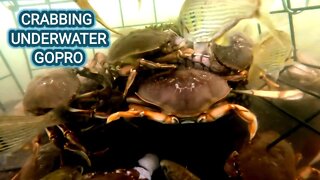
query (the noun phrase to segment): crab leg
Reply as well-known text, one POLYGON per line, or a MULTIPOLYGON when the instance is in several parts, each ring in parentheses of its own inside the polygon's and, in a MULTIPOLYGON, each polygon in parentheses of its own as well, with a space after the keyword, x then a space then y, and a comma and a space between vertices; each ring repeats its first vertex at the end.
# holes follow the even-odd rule
MULTIPOLYGON (((87 152, 85 148, 81 145, 71 131, 67 129, 64 125, 59 125, 57 126, 63 134, 69 141, 70 142, 66 142, 63 144, 63 148, 70 151, 75 153, 79 155, 87 162, 89 166, 91 166, 91 162, 87 154, 87 152)), ((46 127, 46 132, 50 141, 54 143, 57 147, 60 147, 59 141, 58 138, 59 138, 54 127, 48 127, 47 129, 46 127)))
POLYGON ((173 69, 177 67, 176 65, 172 64, 168 64, 158 63, 146 60, 142 58, 140 59, 139 60, 140 65, 141 65, 145 66, 149 68, 160 69, 173 69))
POLYGON ((50 141, 54 143, 57 147, 59 147, 59 143, 58 136, 56 132, 54 127, 47 127, 45 130, 48 137, 50 141))
POLYGON ((64 149, 65 149, 74 153, 80 156, 85 160, 88 165, 89 166, 93 165, 92 164, 90 159, 87 153, 82 150, 78 149, 71 143, 70 142, 66 142, 64 145, 64 149))
POLYGON ((282 99, 289 100, 298 100, 302 98, 304 94, 302 91, 295 89, 293 90, 273 91, 259 90, 233 90, 233 92, 244 94, 246 94, 263 97, 272 98, 282 99))
POLYGON ((91 79, 97 82, 103 86, 104 88, 104 89, 108 87, 112 87, 112 77, 104 76, 101 74, 96 73, 92 72, 87 68, 85 67, 81 70, 76 69, 76 72, 80 75, 87 78, 91 79))
POLYGON ((252 140, 256 133, 258 128, 258 124, 256 116, 246 108, 242 106, 235 104, 226 104, 212 109, 207 112, 206 114, 202 115, 198 118, 198 122, 210 122, 214 121, 219 118, 227 114, 229 111, 234 110, 239 117, 247 123, 248 123, 248 128, 250 136, 250 140, 252 140))
POLYGON ((164 56, 162 57, 157 58, 156 57, 155 62, 160 62, 160 63, 164 62, 168 62, 175 63, 179 60, 177 59, 182 59, 190 57, 194 54, 194 50, 190 48, 183 48, 181 49, 180 49, 164 56))
POLYGON ((62 132, 65 138, 66 137, 70 142, 71 143, 76 146, 81 150, 86 152, 87 151, 79 142, 79 141, 71 130, 69 130, 66 126, 61 124, 62 125, 57 125, 57 126, 62 132))
MULTIPOLYGON (((139 64, 147 67, 157 69, 155 68, 162 69, 172 69, 176 68, 176 65, 170 64, 165 64, 157 63, 143 59, 143 58, 139 59, 138 60, 139 64)), ((137 70, 133 68, 131 68, 129 74, 128 79, 126 83, 125 89, 123 95, 124 98, 127 94, 129 89, 133 83, 137 75, 137 70)))
POLYGON ((149 110, 131 110, 133 109, 126 111, 121 111, 111 114, 107 119, 107 123, 117 120, 121 118, 127 118, 142 117, 146 117, 151 120, 152 120, 166 124, 174 124, 178 122, 178 120, 176 117, 163 114, 163 113, 156 112, 149 110))
POLYGON ((232 81, 236 82, 246 80, 247 78, 247 73, 249 73, 245 70, 242 71, 237 74, 228 76, 224 76, 223 78, 228 81, 232 81))
POLYGON ((84 109, 81 109, 71 108, 69 106, 68 110, 71 112, 80 114, 81 113, 90 117, 92 117, 102 119, 106 119, 106 116, 107 118, 109 114, 104 112, 98 112, 93 109, 88 110, 84 109))
POLYGON ((267 85, 271 90, 271 88, 275 88, 279 89, 280 87, 280 85, 268 77, 267 78, 267 74, 263 73, 261 73, 260 78, 261 79, 265 81, 267 85))
POLYGON ((130 73, 127 80, 124 92, 123 91, 123 96, 124 98, 127 94, 129 90, 129 89, 133 83, 137 75, 137 73, 136 69, 130 69, 130 73))

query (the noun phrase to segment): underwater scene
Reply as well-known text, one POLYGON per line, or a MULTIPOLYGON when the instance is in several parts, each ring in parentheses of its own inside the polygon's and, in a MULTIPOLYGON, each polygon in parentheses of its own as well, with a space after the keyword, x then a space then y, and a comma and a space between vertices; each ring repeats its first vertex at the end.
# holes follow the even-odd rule
POLYGON ((106 0, 1 0, 0 5, 1 23, 0 32, 0 180, 202 180, 320 180, 320 20, 320 0, 106 0))

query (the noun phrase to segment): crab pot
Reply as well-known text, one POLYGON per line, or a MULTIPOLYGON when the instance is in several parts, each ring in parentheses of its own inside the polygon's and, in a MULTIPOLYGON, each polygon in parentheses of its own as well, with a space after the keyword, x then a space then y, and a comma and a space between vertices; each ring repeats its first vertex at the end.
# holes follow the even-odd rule
MULTIPOLYGON (((152 180, 170 179, 174 180, 187 179, 242 179, 246 180, 269 179, 320 179, 320 78, 319 28, 320 4, 319 0, 276 0, 259 6, 258 0, 241 0, 242 4, 231 3, 227 1, 211 0, 204 5, 204 0, 177 0, 173 2, 166 0, 113 0, 105 1, 85 0, 81 1, 65 0, 5 0, 0 3, 1 26, 0 51, 0 179, 62 179, 69 175, 74 179, 139 179, 132 174, 144 175, 141 171, 134 170, 143 167, 152 180), (92 43, 85 46, 70 43, 54 46, 53 44, 26 46, 13 44, 10 33, 16 30, 20 32, 27 31, 47 32, 54 31, 62 32, 80 31, 101 33, 99 45, 92 43), (76 14, 89 9, 95 18, 92 24, 79 27, 68 27, 44 25, 25 27, 20 15, 26 12, 72 12, 76 14), (247 122, 239 114, 245 112, 232 110, 214 114, 218 118, 211 122, 197 123, 199 116, 206 114, 214 107, 218 108, 227 103, 237 104, 249 110, 257 118, 258 126, 256 136, 251 142, 247 122), (38 52, 64 55, 79 51, 85 62, 79 67, 71 67, 69 63, 75 62, 76 57, 46 57, 46 63, 35 63, 33 56, 38 52), (270 98, 268 91, 258 95, 238 93, 232 90, 281 91, 279 97, 270 98), (148 159, 154 166, 151 171, 140 162, 150 153, 159 159, 148 159), (158 122, 164 115, 175 116, 181 123, 164 123, 158 122), (162 159, 178 163, 183 168, 178 168, 171 164, 164 165, 162 159), (177 72, 194 70, 198 73, 179 76, 177 72), (200 75, 214 74, 216 81, 210 81, 210 75, 200 81, 200 75), (297 93, 289 98, 283 98, 288 90, 297 93), (223 83, 230 88, 230 93, 224 93, 223 83), (171 94, 188 91, 185 97, 171 94), (238 22, 227 25, 221 24, 222 17, 227 22, 238 22), (193 109, 186 105, 188 100, 193 105, 193 109), (61 65, 50 64, 51 60, 61 65), (236 150, 239 156, 232 156, 236 150), (103 38, 107 38, 108 43, 104 43, 103 38), (238 13, 225 14, 230 11, 238 13), (188 112, 181 107, 189 108, 188 112), (113 122, 105 123, 113 118, 113 122)), ((39 18, 32 23, 41 23, 39 18)), ((38 39, 33 38, 31 43, 38 39)))

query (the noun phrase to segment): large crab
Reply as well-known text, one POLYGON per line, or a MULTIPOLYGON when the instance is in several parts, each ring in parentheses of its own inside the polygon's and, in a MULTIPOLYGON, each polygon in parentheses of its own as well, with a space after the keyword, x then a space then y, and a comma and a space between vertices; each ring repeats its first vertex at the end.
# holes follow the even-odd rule
POLYGON ((187 68, 181 67, 179 69, 156 74, 147 79, 139 86, 135 97, 128 97, 127 101, 130 105, 128 111, 120 111, 112 114, 107 118, 107 122, 109 123, 121 118, 146 117, 149 119, 164 123, 175 123, 187 121, 208 122, 213 121, 233 110, 247 123, 250 134, 250 138, 253 138, 257 130, 258 126, 256 116, 246 108, 240 105, 223 102, 231 90, 226 80, 215 74, 203 70, 199 70, 192 68, 187 68))
MULTIPOLYGON (((129 110, 116 112, 107 117, 107 124, 121 118, 146 117, 149 119, 164 123, 171 123, 186 122, 190 120, 194 122, 211 122, 223 116, 232 110, 247 123, 251 140, 254 136, 258 127, 256 116, 246 108, 240 105, 228 103, 224 100, 231 91, 231 89, 228 84, 229 79, 234 80, 232 75, 224 77, 203 69, 197 69, 189 66, 177 65, 176 69, 164 71, 156 73, 145 79, 140 84, 136 83, 138 87, 134 97, 128 97, 127 101, 129 104, 129 110)), ((297 96, 300 92, 294 91, 272 91, 250 90, 237 90, 236 93, 252 94, 258 96, 276 98, 289 99, 297 96)), ((189 60, 189 57, 182 60, 189 60)), ((234 76, 238 76, 236 73, 234 76)))

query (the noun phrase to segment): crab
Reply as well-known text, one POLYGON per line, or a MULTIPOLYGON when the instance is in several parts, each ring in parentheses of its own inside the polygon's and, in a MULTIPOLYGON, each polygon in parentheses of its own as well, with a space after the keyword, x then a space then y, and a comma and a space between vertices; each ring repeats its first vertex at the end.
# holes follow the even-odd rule
MULTIPOLYGON (((0 124, 0 128, 2 131, 0 134, 2 141, 5 141, 3 146, 0 147, 1 153, 17 149, 23 144, 39 133, 45 128, 49 139, 54 142, 57 146, 78 154, 84 158, 89 165, 91 164, 87 150, 81 143, 73 132, 68 128, 67 123, 72 124, 73 122, 64 121, 61 115, 65 112, 70 111, 80 115, 84 114, 86 117, 88 113, 93 112, 97 103, 101 103, 99 96, 104 95, 107 97, 111 96, 111 88, 106 80, 108 75, 104 75, 100 72, 93 72, 89 69, 78 70, 74 69, 59 69, 51 70, 33 79, 28 86, 23 101, 24 110, 27 115, 36 115, 36 117, 24 116, 11 116, 0 117, 3 123, 6 119, 18 121, 18 126, 13 123, 5 124, 0 124), (79 74, 92 79, 101 85, 103 89, 97 89, 79 94, 79 91, 82 86, 79 80, 78 75, 79 74), (89 109, 79 109, 71 107, 79 104, 82 107, 89 107, 89 109), (64 143, 61 144, 59 136, 62 133, 65 139, 64 143), (15 130, 11 132, 6 129, 15 129, 22 132, 18 135, 15 130), (12 136, 17 136, 18 141, 14 140, 12 136)), ((103 102, 105 104, 106 98, 105 98, 103 102)), ((98 116, 99 112, 94 115, 98 116)), ((96 64, 91 65, 95 66, 96 64)))
POLYGON ((107 65, 115 77, 118 76, 128 76, 128 78, 124 92, 123 91, 124 96, 126 95, 135 78, 137 75, 137 71, 141 66, 146 68, 153 69, 173 69, 177 67, 176 64, 179 59, 186 57, 190 57, 193 53, 192 49, 186 47, 185 40, 174 32, 170 30, 162 31, 154 29, 140 29, 131 32, 127 35, 119 38, 113 43, 109 50, 107 61, 107 65))
POLYGON ((200 69, 206 69, 211 72, 219 75, 228 76, 224 78, 230 81, 247 81, 247 74, 253 60, 253 44, 250 39, 243 34, 239 33, 234 33, 229 36, 229 45, 220 45, 213 43, 207 45, 207 54, 196 53, 192 44, 184 38, 179 36, 174 32, 170 30, 163 31, 149 28, 150 29, 141 29, 130 32, 128 35, 121 37, 114 42, 110 48, 105 63, 113 77, 123 76, 128 77, 123 92, 123 97, 125 97, 137 76, 139 70, 146 69, 163 69, 161 70, 175 69, 182 64, 186 66, 191 66, 200 69))
POLYGON ((60 106, 67 106, 73 101, 81 101, 83 102, 91 98, 95 98, 98 99, 98 97, 103 95, 107 97, 111 95, 112 82, 111 81, 112 77, 107 70, 101 67, 104 62, 98 62, 103 60, 106 57, 101 53, 96 53, 94 59, 85 67, 81 70, 77 69, 56 69, 47 71, 39 76, 35 77, 28 85, 26 92, 23 99, 23 105, 26 112, 38 115, 44 114, 50 110, 60 106))
POLYGON ((80 87, 80 82, 75 73, 72 69, 58 69, 56 70, 48 71, 39 76, 35 77, 28 85, 26 92, 23 99, 24 111, 37 115, 43 114, 47 112, 53 108, 55 108, 63 104, 67 104, 73 97, 77 92, 80 87))
POLYGON ((275 91, 249 90, 233 90, 229 87, 228 82, 229 76, 225 77, 203 70, 190 67, 180 66, 177 69, 156 73, 136 84, 138 86, 134 96, 130 96, 126 98, 130 110, 124 111, 119 111, 105 117, 99 117, 107 119, 107 123, 123 118, 146 117, 151 120, 157 121, 162 123, 169 124, 189 122, 211 122, 216 120, 230 112, 233 111, 243 120, 248 124, 248 128, 250 135, 250 140, 254 137, 258 127, 257 117, 246 108, 240 105, 231 103, 224 101, 230 92, 253 95, 257 96, 273 98, 288 99, 295 97, 302 92, 293 90, 275 91))
POLYGON ((250 139, 252 139, 257 131, 258 125, 256 116, 246 108, 240 105, 227 103, 223 101, 231 91, 231 89, 228 85, 227 81, 220 76, 203 70, 199 70, 192 68, 182 68, 167 72, 156 74, 142 82, 137 91, 135 97, 128 97, 126 101, 130 104, 128 111, 122 111, 116 112, 107 117, 107 123, 123 118, 143 117, 163 123, 172 124, 190 120, 198 122, 211 122, 225 115, 232 110, 243 120, 247 123, 250 134, 250 139))
MULTIPOLYGON (((255 180, 273 179, 282 180, 304 180, 319 179, 320 175, 320 171, 315 168, 308 166, 298 169, 297 168, 297 163, 301 158, 299 154, 295 154, 294 150, 289 142, 285 140, 280 142, 268 150, 268 146, 276 139, 279 138, 279 134, 273 131, 267 131, 265 132, 258 133, 250 143, 245 143, 239 152, 235 151, 230 155, 225 164, 224 169, 230 179, 255 180)), ((201 179, 198 177, 185 167, 169 160, 163 160, 159 163, 168 180, 193 179, 201 179)))
POLYGON ((216 62, 212 62, 212 64, 210 67, 211 70, 217 73, 232 72, 242 72, 248 69, 252 63, 253 59, 253 42, 243 34, 241 33, 235 33, 231 35, 230 34, 229 41, 230 41, 229 45, 219 45, 213 42, 210 46, 210 51, 213 55, 215 58, 216 62))
MULTIPOLYGON (((77 76, 77 72, 72 69, 56 69, 45 73, 40 76, 38 76, 29 83, 26 93, 23 99, 23 103, 26 114, 30 114, 40 116, 54 111, 51 110, 59 108, 64 106, 67 107, 71 101, 76 95, 80 87, 80 82, 77 76)), ((59 129, 63 134, 63 136, 69 141, 62 147, 65 149, 77 152, 90 164, 90 161, 86 154, 88 152, 84 146, 83 147, 72 131, 69 130, 63 123, 59 122, 60 123, 56 125, 57 129, 53 126, 46 127, 46 131, 49 138, 54 143, 58 146, 60 146, 58 140, 59 129)), ((56 109, 55 112, 59 112, 56 109)), ((24 137, 20 137, 23 139, 24 137)))
POLYGON ((141 29, 130 32, 128 35, 121 37, 114 42, 110 48, 106 60, 106 65, 113 77, 124 76, 128 77, 123 92, 123 97, 125 97, 137 76, 139 70, 146 69, 159 69, 166 70, 175 69, 181 65, 192 67, 199 69, 205 69, 215 74, 226 76, 225 79, 232 81, 245 81, 247 78, 247 72, 253 60, 253 54, 252 43, 250 39, 239 33, 232 34, 229 38, 230 44, 225 46, 214 44, 208 44, 207 48, 208 54, 202 54, 196 53, 192 46, 192 42, 188 42, 185 38, 179 36, 174 32, 170 30, 163 31, 155 29, 141 29))
POLYGON ((235 151, 228 158, 224 167, 226 173, 231 177, 240 177, 244 180, 267 179, 289 180, 300 179, 313 179, 310 177, 314 177, 314 179, 319 179, 320 175, 320 171, 316 169, 309 166, 298 170, 296 169, 296 165, 299 160, 299 156, 295 154, 294 150, 289 142, 285 140, 282 141, 270 148, 267 147, 273 141, 279 137, 278 133, 271 131, 259 133, 250 143, 251 144, 247 143, 241 148, 239 152, 235 151))

